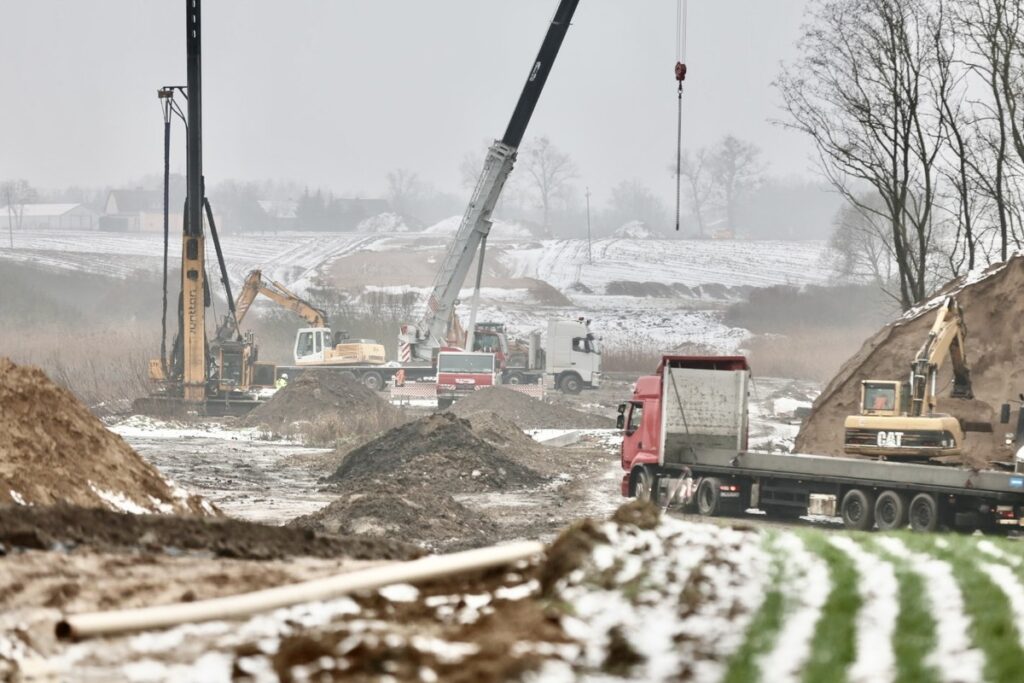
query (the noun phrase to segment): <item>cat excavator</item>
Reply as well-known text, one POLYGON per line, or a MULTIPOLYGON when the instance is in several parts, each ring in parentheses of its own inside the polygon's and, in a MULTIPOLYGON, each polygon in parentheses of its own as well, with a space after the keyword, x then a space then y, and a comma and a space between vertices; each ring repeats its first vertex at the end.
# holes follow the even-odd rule
POLYGON ((861 382, 860 399, 860 414, 847 417, 845 421, 844 449, 846 453, 883 459, 920 460, 961 454, 964 436, 964 427, 958 417, 935 412, 938 391, 937 384, 939 372, 948 357, 952 364, 952 388, 950 396, 957 399, 973 399, 973 394, 965 347, 966 330, 961 307, 951 295, 939 307, 934 324, 912 363, 907 381, 867 379, 861 382))

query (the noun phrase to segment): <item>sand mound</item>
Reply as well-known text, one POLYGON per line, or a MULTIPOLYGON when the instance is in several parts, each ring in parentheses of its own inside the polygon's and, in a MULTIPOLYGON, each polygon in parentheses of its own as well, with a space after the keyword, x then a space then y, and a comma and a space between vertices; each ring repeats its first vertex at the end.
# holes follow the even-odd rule
POLYGON ((953 281, 922 310, 888 325, 866 341, 860 350, 844 364, 816 401, 797 438, 795 446, 798 452, 838 455, 842 453, 843 423, 846 416, 858 412, 859 384, 862 379, 900 379, 908 373, 910 363, 934 322, 935 308, 946 294, 954 294, 963 309, 967 330, 966 351, 970 368, 975 401, 948 399, 951 372, 947 365, 939 375, 940 398, 938 409, 968 421, 993 423, 993 433, 968 433, 965 445, 965 459, 972 464, 1008 459, 1012 453, 1002 443, 1004 433, 1013 431, 1013 425, 998 425, 998 407, 1024 391, 1024 365, 1019 361, 1024 353, 1024 327, 1019 323, 1024 315, 1024 302, 1019 295, 1024 289, 1024 257, 1017 256, 977 277, 953 281))
POLYGON ((214 509, 200 499, 174 487, 117 435, 112 433, 69 392, 53 383, 39 368, 18 365, 0 357, 0 503, 47 505, 62 503, 127 512, 212 513, 214 509))
POLYGON ((513 390, 501 387, 494 387, 478 391, 457 401, 450 410, 459 417, 467 417, 482 412, 495 413, 513 422, 523 429, 590 429, 613 428, 615 423, 612 418, 589 414, 566 407, 535 399, 513 390))
POLYGON ((486 544, 497 530, 495 523, 479 512, 471 511, 448 495, 433 492, 424 487, 408 488, 392 485, 383 485, 344 495, 319 511, 293 520, 288 526, 324 533, 387 539, 400 542, 421 544, 433 550, 452 551, 486 544))
POLYGON ((274 395, 269 401, 253 410, 244 420, 244 426, 265 428, 279 434, 291 434, 296 432, 315 433, 319 431, 332 432, 336 435, 376 433, 394 426, 402 421, 402 413, 357 381, 329 370, 305 370, 274 395))
POLYGON ((477 435, 469 422, 449 413, 440 413, 403 425, 348 453, 336 471, 328 480, 343 490, 360 492, 386 485, 397 485, 404 488, 425 488, 442 493, 466 493, 501 490, 538 485, 545 480, 540 474, 514 461, 503 451, 477 435))

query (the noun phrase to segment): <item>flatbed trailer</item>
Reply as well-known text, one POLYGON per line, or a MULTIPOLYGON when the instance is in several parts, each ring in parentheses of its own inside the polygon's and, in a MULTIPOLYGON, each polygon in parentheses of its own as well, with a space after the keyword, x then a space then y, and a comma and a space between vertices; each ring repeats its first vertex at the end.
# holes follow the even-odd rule
POLYGON ((747 398, 749 370, 743 357, 699 357, 665 356, 656 376, 639 378, 632 400, 620 407, 624 431, 622 495, 645 497, 662 502, 683 492, 683 504, 693 506, 701 515, 740 514, 755 507, 773 517, 792 518, 807 515, 812 495, 834 496, 845 527, 862 530, 903 528, 908 525, 919 532, 944 528, 966 530, 1020 528, 1024 514, 1024 475, 995 470, 808 454, 785 454, 750 451, 747 447, 747 398))
POLYGON ((399 371, 403 371, 403 381, 409 382, 433 381, 437 374, 436 367, 429 365, 325 365, 296 365, 276 366, 275 377, 279 377, 283 374, 287 374, 289 379, 293 379, 306 370, 321 371, 329 371, 356 380, 372 390, 377 391, 381 390, 398 375, 399 371))

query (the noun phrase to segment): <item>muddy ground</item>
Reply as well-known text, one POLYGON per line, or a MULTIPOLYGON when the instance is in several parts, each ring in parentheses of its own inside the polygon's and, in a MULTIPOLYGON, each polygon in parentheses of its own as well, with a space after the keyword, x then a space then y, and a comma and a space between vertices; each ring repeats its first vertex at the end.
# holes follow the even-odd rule
MULTIPOLYGON (((103 519, 76 519, 72 509, 39 515, 26 509, 0 517, 0 543, 7 555, 0 554, 0 681, 5 679, 3 661, 21 648, 44 654, 59 651, 51 630, 63 611, 75 612, 176 602, 230 594, 341 572, 408 555, 408 543, 430 549, 450 549, 522 539, 553 540, 561 530, 582 517, 605 518, 621 504, 618 436, 611 430, 579 430, 578 441, 570 446, 525 448, 506 424, 485 419, 474 426, 491 444, 509 440, 523 463, 543 475, 539 483, 502 490, 463 490, 450 496, 460 508, 487 520, 485 532, 433 548, 405 529, 368 545, 328 538, 303 528, 282 528, 254 535, 236 519, 282 526, 299 517, 320 511, 340 497, 326 479, 341 465, 338 451, 305 447, 286 441, 262 441, 258 431, 209 425, 160 427, 137 421, 120 427, 124 439, 167 477, 216 505, 228 518, 193 529, 194 523, 112 515, 109 533, 91 536, 80 529, 94 527, 103 519)), ((753 432, 773 448, 787 449, 797 427, 774 418, 774 409, 802 403, 813 388, 785 382, 762 381, 755 390, 753 432)), ((575 396, 553 395, 561 405, 613 419, 617 403, 628 398, 631 381, 616 378, 597 390, 575 396)), ((413 497, 408 491, 369 487, 377 507, 413 497)), ((757 516, 746 516, 747 523, 763 524, 757 516)))

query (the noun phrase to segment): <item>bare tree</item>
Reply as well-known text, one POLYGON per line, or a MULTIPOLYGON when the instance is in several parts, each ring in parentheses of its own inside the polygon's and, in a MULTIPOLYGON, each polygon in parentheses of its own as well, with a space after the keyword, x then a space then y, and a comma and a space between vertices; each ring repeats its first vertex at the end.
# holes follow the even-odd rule
POLYGON ((720 194, 722 205, 725 211, 729 230, 737 229, 737 219, 738 207, 746 193, 755 188, 760 181, 764 168, 759 159, 760 151, 754 144, 738 139, 730 134, 717 143, 709 159, 709 169, 716 189, 720 194))
POLYGON ((840 274, 856 279, 867 278, 899 302, 898 279, 896 275, 896 264, 888 226, 880 218, 884 213, 884 202, 876 195, 860 197, 858 205, 846 204, 840 209, 835 219, 829 246, 836 259, 836 265, 840 274), (871 207, 868 211, 861 210, 860 206, 871 207))
POLYGON ((6 208, 8 220, 9 242, 10 248, 14 249, 13 232, 22 228, 24 209, 25 204, 34 201, 37 195, 35 191, 26 180, 19 179, 0 182, 0 196, 6 204, 6 208))
POLYGON ((669 221, 669 213, 663 201, 656 196, 649 188, 637 180, 619 182, 612 190, 607 209, 604 216, 604 223, 613 230, 633 221, 639 221, 654 233, 662 232, 669 221))
POLYGON ((402 216, 410 217, 413 203, 424 193, 424 185, 415 172, 407 169, 397 169, 387 173, 388 193, 388 198, 394 210, 402 216))
POLYGON ((802 56, 784 71, 777 82, 788 116, 784 124, 809 136, 817 148, 820 168, 835 188, 860 212, 881 219, 888 228, 899 280, 899 302, 906 310, 925 297, 938 181, 938 156, 946 129, 945 113, 941 104, 943 94, 934 92, 932 70, 941 67, 931 35, 945 29, 942 16, 934 14, 925 0, 813 0, 800 44, 802 56), (881 210, 863 202, 865 189, 882 199, 881 210))
MULTIPOLYGON (((711 154, 707 148, 701 148, 691 153, 688 149, 682 153, 680 171, 686 184, 688 197, 691 210, 697 222, 699 236, 704 238, 706 230, 705 214, 714 195, 715 185, 711 170, 711 154)), ((670 169, 675 174, 675 166, 670 169)))
POLYGON ((577 176, 576 166, 568 154, 561 151, 546 137, 540 137, 532 141, 525 151, 525 168, 542 210, 542 222, 545 232, 550 232, 549 218, 551 209, 555 199, 560 196, 564 196, 571 180, 577 176))

